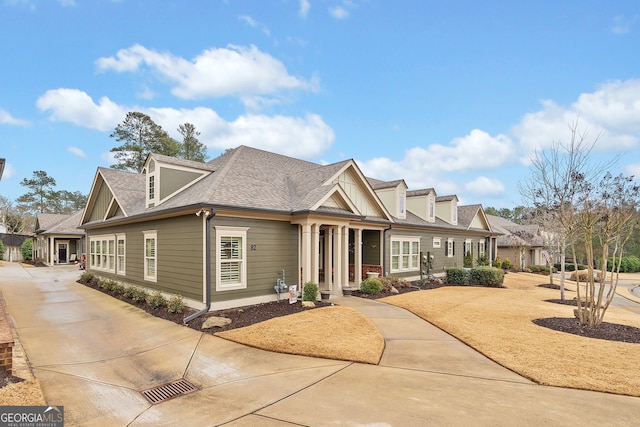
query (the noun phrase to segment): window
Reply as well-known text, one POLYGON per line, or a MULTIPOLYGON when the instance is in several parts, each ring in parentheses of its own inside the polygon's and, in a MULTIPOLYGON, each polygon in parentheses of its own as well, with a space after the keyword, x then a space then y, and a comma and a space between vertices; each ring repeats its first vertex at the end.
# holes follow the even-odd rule
POLYGON ((101 236, 96 236, 90 237, 89 250, 89 256, 88 260, 89 264, 89 268, 114 273, 116 264, 115 259, 115 236, 111 235, 103 235, 101 236))
POLYGON ((247 287, 246 266, 246 248, 247 232, 248 228, 230 227, 215 227, 216 235, 216 256, 217 260, 216 265, 216 290, 222 290, 243 289, 247 287))
POLYGON ((116 255, 117 259, 116 262, 117 270, 117 274, 123 275, 126 274, 125 266, 126 252, 126 238, 124 234, 121 234, 116 236, 117 245, 116 250, 116 255))
POLYGON ((403 237, 401 238, 392 238, 391 243, 391 272, 397 272, 414 271, 419 269, 420 239, 417 237, 403 237))
POLYGON ((441 238, 439 237, 434 237, 433 240, 433 248, 441 248, 441 238))
POLYGON ((455 243, 453 239, 448 237, 447 242, 445 249, 445 256, 448 257, 453 257, 455 254, 455 243))
POLYGON ((467 254, 467 253, 471 253, 472 258, 473 256, 473 247, 472 240, 470 239, 466 239, 464 243, 464 256, 468 255, 467 254))
POLYGON ((435 202, 430 197, 429 202, 429 219, 433 220, 435 216, 435 202))
POLYGON ((157 231, 144 231, 144 279, 150 281, 157 282, 157 231))
POLYGON ((154 175, 150 175, 149 178, 149 200, 154 200, 155 196, 155 177, 154 175))
POLYGON ((478 255, 480 256, 484 256, 485 254, 485 242, 484 240, 480 240, 478 243, 478 255))

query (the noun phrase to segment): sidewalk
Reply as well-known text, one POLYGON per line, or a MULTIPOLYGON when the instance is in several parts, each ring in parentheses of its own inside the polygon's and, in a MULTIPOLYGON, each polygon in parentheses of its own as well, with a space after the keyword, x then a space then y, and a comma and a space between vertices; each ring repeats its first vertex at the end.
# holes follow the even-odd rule
POLYGON ((64 406, 66 426, 172 426, 335 425, 444 426, 453 425, 506 426, 571 425, 578 418, 583 425, 637 425, 640 399, 629 397, 537 385, 499 366, 448 335, 404 310, 375 301, 344 297, 334 302, 360 310, 376 324, 385 338, 386 346, 380 365, 369 365, 267 352, 237 344, 150 316, 143 311, 75 282, 80 272, 64 267, 28 269, 6 263, 0 270, 0 290, 4 293, 8 309, 48 404, 64 406), (185 379, 198 388, 195 392, 154 404, 145 399, 140 392, 176 379, 185 379))

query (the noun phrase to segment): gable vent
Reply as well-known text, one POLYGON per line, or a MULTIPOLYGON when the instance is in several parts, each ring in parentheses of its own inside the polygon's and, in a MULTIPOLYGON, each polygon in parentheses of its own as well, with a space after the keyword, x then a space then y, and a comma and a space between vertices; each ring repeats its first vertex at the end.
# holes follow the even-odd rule
POLYGON ((142 394, 150 403, 155 404, 160 403, 173 398, 199 390, 193 385, 183 379, 181 379, 143 391, 142 394))

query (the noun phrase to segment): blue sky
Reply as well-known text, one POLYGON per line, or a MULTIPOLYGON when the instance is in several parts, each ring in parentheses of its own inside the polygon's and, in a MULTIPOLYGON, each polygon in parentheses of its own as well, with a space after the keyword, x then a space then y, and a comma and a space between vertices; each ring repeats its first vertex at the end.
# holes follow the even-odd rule
POLYGON ((57 189, 88 193, 97 167, 113 164, 110 149, 118 144, 109 135, 129 111, 142 111, 178 139, 177 126, 188 121, 196 125, 212 159, 225 150, 243 144, 325 164, 354 157, 366 175, 385 180, 404 178, 410 189, 433 187, 439 195, 457 194, 461 203, 510 208, 522 203, 517 184, 529 176, 528 161, 533 153, 558 141, 569 141, 569 125, 578 120, 589 141, 600 135, 593 155, 599 158, 620 157, 616 172, 640 175, 640 4, 636 1, 481 1, 285 0, 236 1, 96 0, 0 0, 0 157, 7 158, 0 194, 13 200, 28 190, 19 183, 37 170, 44 170, 57 181, 57 189))

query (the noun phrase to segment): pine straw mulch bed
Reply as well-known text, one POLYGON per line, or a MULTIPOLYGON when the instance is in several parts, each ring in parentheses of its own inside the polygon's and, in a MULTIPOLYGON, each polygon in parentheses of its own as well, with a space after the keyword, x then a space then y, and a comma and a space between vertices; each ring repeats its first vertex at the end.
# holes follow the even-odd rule
MULTIPOLYGON (((456 337, 500 364, 540 384, 640 396, 640 376, 634 375, 640 363, 640 346, 635 342, 640 329, 640 318, 635 314, 610 306, 606 314, 607 323, 631 328, 602 329, 606 338, 595 339, 579 333, 579 326, 573 317, 573 306, 561 304, 550 304, 545 301, 559 296, 558 291, 540 286, 540 275, 525 273, 512 273, 505 276, 505 289, 444 287, 426 292, 409 293, 386 298, 382 301, 405 308, 456 337), (630 330, 634 337, 632 342, 611 341, 610 337, 626 335, 630 330), (544 328, 535 323, 546 323, 544 328)), ((568 290, 575 290, 575 283, 567 281, 568 290)))
POLYGON ((0 406, 35 406, 46 405, 39 384, 36 380, 28 380, 12 375, 5 369, 0 369, 0 406))

